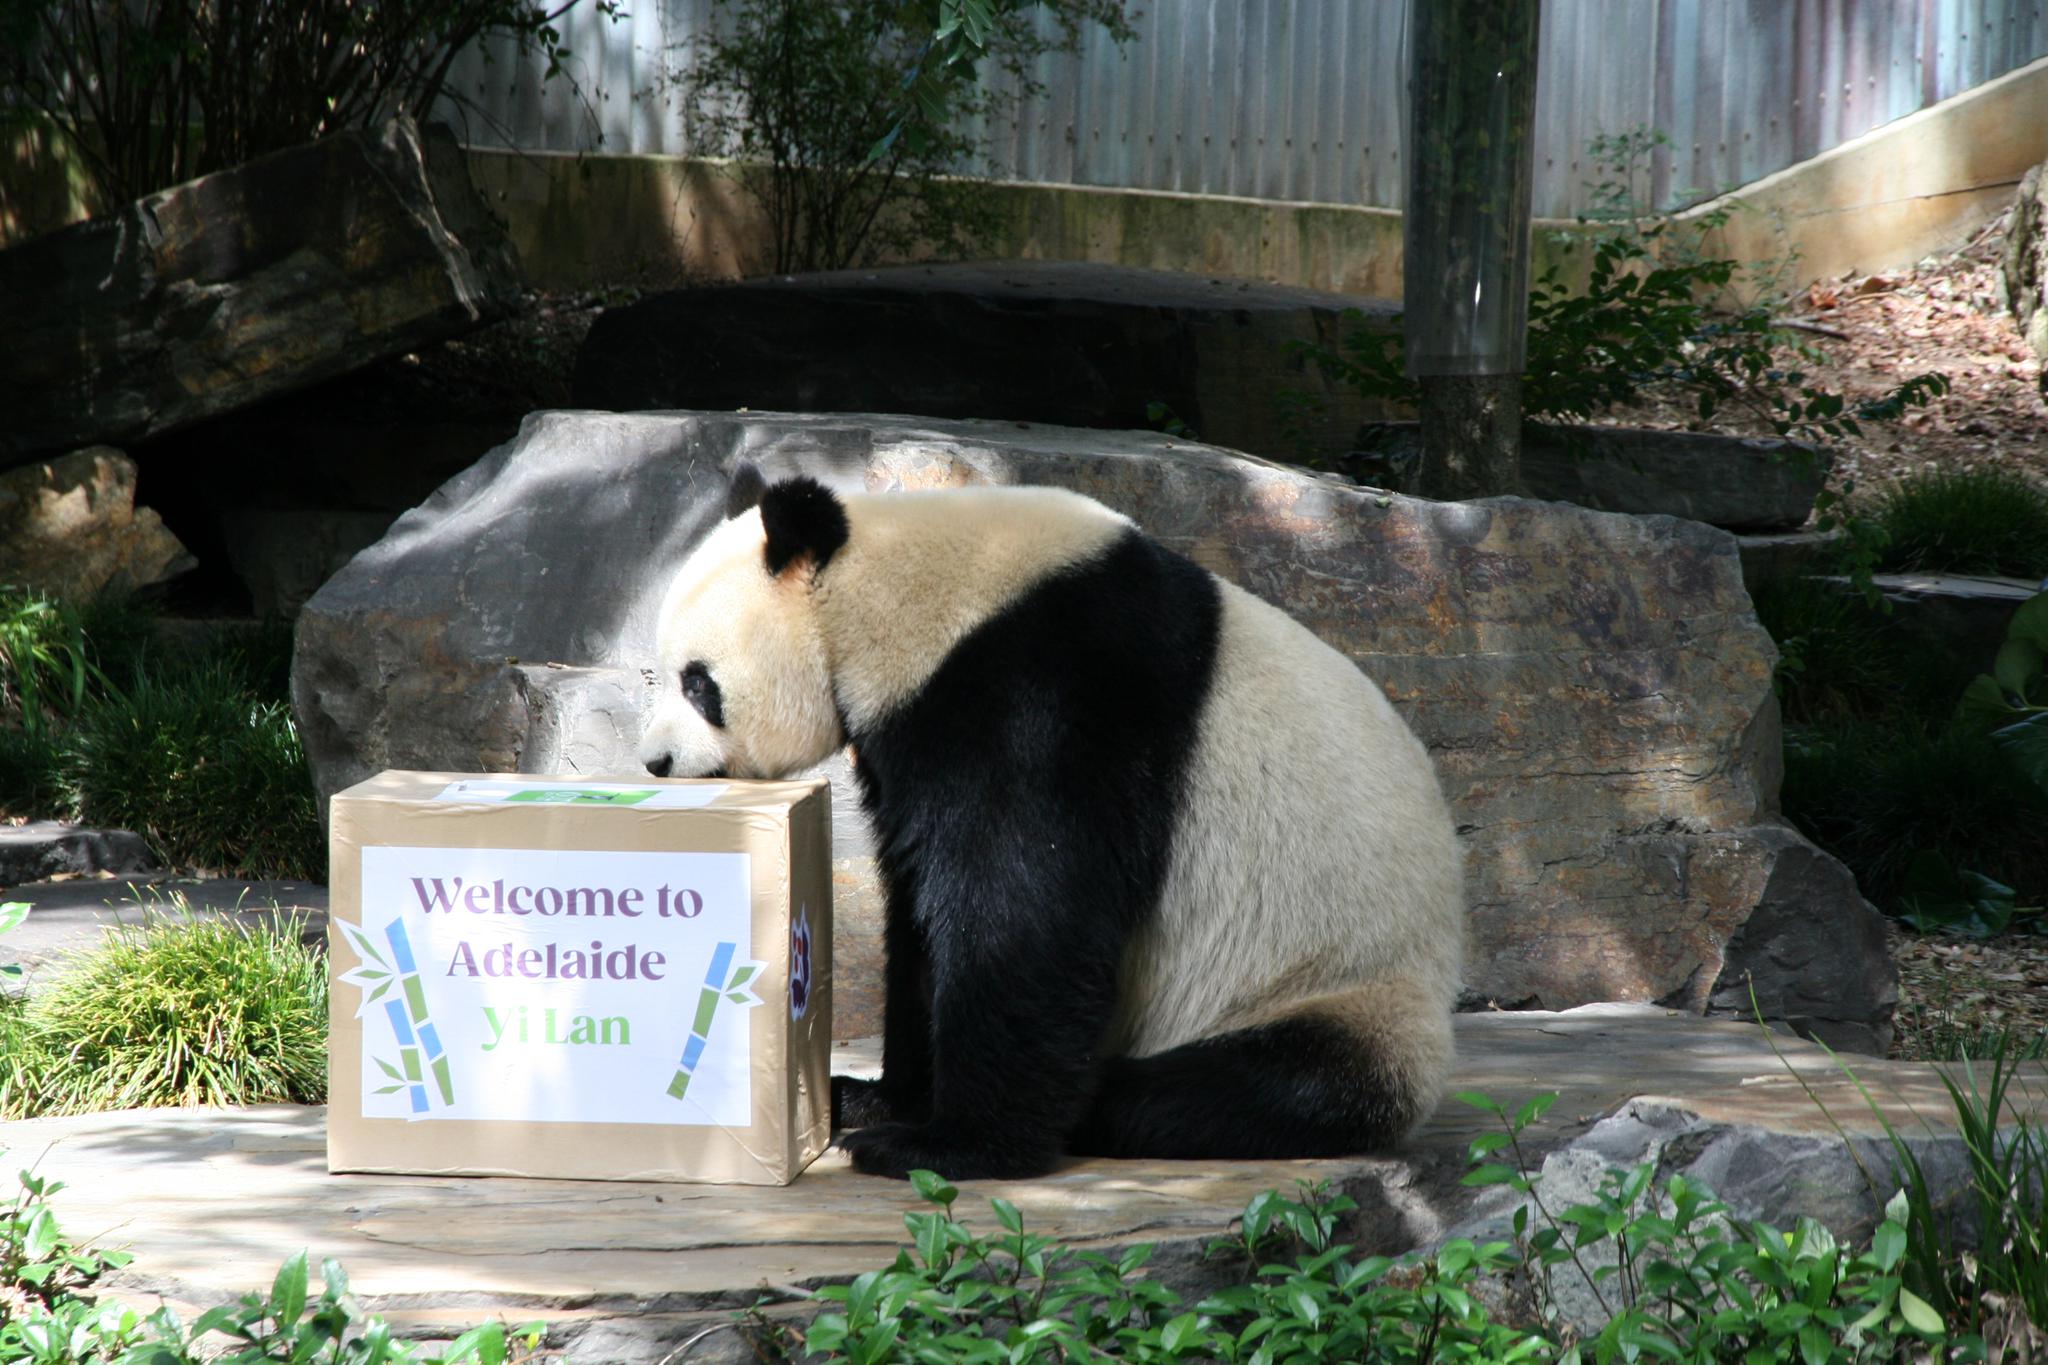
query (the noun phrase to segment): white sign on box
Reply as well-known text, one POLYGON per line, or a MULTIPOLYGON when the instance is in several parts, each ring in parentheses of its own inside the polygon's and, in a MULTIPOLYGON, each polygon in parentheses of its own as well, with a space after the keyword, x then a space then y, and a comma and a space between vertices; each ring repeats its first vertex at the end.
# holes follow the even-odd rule
POLYGON ((751 1111, 748 1031, 741 1011, 756 1006, 764 963, 751 958, 749 859, 740 854, 371 847, 362 850, 363 923, 344 927, 361 963, 343 979, 363 991, 362 1115, 370 1117, 747 1125, 751 1111))

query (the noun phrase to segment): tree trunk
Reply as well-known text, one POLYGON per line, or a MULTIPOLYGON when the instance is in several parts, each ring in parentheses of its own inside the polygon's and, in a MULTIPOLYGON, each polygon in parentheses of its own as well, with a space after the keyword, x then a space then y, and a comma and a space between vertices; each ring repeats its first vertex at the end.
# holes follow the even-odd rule
POLYGON ((1404 344, 1407 372, 1419 381, 1424 450, 1423 486, 1432 496, 1448 498, 1512 492, 1519 482, 1520 397, 1528 294, 1530 203, 1540 0, 1411 0, 1409 181, 1404 216, 1404 344))
POLYGON ((1423 454, 1420 475, 1421 493, 1429 498, 1450 501, 1519 491, 1522 410, 1520 374, 1420 376, 1421 398, 1419 412, 1423 454))

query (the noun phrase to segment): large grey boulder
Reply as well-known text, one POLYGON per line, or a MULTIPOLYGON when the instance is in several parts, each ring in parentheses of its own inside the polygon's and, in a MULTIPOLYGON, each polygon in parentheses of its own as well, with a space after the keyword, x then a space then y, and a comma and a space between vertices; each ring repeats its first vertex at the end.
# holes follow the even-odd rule
POLYGON ((1211 444, 1286 459, 1302 449, 1339 449, 1361 422, 1390 414, 1305 362, 1294 342, 1336 347, 1345 310, 1357 308, 1371 326, 1391 327, 1395 309, 1381 302, 1305 289, 1093 263, 1017 261, 918 265, 773 277, 665 292, 599 316, 579 356, 573 397, 578 404, 614 410, 687 409, 903 413, 952 418, 1010 419, 1112 429, 1155 428, 1152 404, 1211 444), (1307 406, 1281 402, 1288 393, 1314 398, 1307 406))
POLYGON ((119 210, 0 251, 0 349, 9 359, 0 369, 0 467, 42 453, 106 441, 124 442, 176 428, 464 331, 509 312, 520 296, 516 254, 469 184, 464 156, 445 128, 424 136, 403 117, 376 130, 343 133, 153 193, 119 210))
MULTIPOLYGON (((537 413, 509 444, 445 486, 320 589, 301 614, 292 694, 322 795, 388 767, 631 774, 659 598, 686 549, 718 518, 731 462, 746 456, 773 476, 805 472, 841 488, 898 489, 985 482, 1054 483, 1099 497, 1193 559, 1290 611, 1378 680, 1431 749, 1469 849, 1472 1002, 1555 1009, 1598 1000, 1658 1001, 1693 1013, 1748 1013, 1751 986, 1763 1010, 1853 1049, 1882 1048, 1895 994, 1880 921, 1843 870, 1776 819, 1781 733, 1771 684, 1775 654, 1743 591, 1734 537, 1693 521, 1616 515, 1510 498, 1449 505, 1383 494, 1157 435, 873 416, 537 413)), ((834 764, 842 1037, 873 1031, 879 906, 855 792, 834 764)))

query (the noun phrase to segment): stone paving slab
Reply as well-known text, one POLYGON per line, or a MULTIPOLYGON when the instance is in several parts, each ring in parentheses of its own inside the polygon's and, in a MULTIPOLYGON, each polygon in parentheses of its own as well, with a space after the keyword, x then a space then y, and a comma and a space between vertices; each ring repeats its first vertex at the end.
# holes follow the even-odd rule
POLYGON ((0 940, 0 961, 19 962, 28 970, 25 980, 29 990, 43 989, 62 974, 67 960, 97 944, 111 928, 142 925, 151 915, 189 913, 197 917, 234 916, 248 925, 297 917, 305 941, 325 943, 327 891, 324 886, 300 881, 259 881, 183 877, 164 872, 82 877, 0 888, 0 899, 29 902, 33 908, 27 920, 0 940))
MULTIPOLYGON (((489 1316, 550 1319, 566 1361, 655 1361, 778 1286, 812 1285, 886 1263, 903 1239, 902 1214, 921 1207, 905 1184, 857 1175, 835 1151, 786 1188, 327 1174, 324 1163, 324 1108, 135 1111, 14 1123, 0 1129, 8 1159, 67 1182, 58 1211, 71 1233, 133 1250, 137 1260, 109 1286, 129 1298, 208 1306, 267 1283, 280 1260, 302 1247, 343 1260, 364 1302, 414 1333, 438 1334, 489 1316)), ((1616 1122, 1675 1132, 1665 1115, 1682 1110, 1691 1151, 1715 1133, 1782 1138, 1803 1153, 1838 1140, 1807 1086, 1852 1134, 1881 1131, 1858 1092, 1859 1079, 1903 1131, 1941 1134, 1949 1105, 1936 1068, 1856 1057, 1833 1061, 1811 1044, 1645 1006, 1591 1006, 1568 1012, 1461 1015, 1455 1090, 1475 1089, 1511 1103, 1553 1088, 1562 1096, 1525 1142, 1536 1155, 1600 1143, 1616 1122)), ((1033 1228, 1091 1248, 1158 1242, 1158 1273, 1184 1276, 1256 1191, 1326 1178, 1362 1204, 1351 1236, 1386 1252, 1426 1245, 1474 1211, 1473 1194, 1458 1185, 1469 1139, 1491 1125, 1482 1114, 1448 1101, 1414 1147, 1395 1156, 1321 1161, 1213 1163, 1080 1161, 1041 1181, 967 1183, 959 1207, 972 1223, 992 1228, 985 1201, 998 1194, 1017 1203, 1033 1228)), ((1780 1215, 1797 1203, 1799 1169, 1777 1178, 1767 1148, 1744 1198, 1780 1215)), ((843 1047, 836 1070, 873 1071, 871 1042, 843 1047)), ((2048 1098, 2048 1071, 2028 1068, 2032 1096, 2048 1098)), ((705 1347, 690 1360, 739 1359, 705 1347)))

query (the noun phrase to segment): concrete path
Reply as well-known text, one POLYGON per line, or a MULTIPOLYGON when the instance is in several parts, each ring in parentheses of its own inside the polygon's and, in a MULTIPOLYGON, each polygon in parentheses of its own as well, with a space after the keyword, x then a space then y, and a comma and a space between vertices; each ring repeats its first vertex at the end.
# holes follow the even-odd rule
POLYGON ((19 962, 26 968, 25 985, 30 990, 45 988, 64 973, 67 959, 97 944, 111 928, 140 925, 153 915, 233 916, 248 924, 297 918, 307 942, 325 942, 327 888, 306 882, 189 878, 158 871, 121 875, 101 874, 0 888, 0 901, 25 901, 33 907, 27 921, 0 939, 0 962, 19 962))
MULTIPOLYGON (((857 1175, 833 1152, 787 1188, 331 1175, 324 1168, 324 1109, 270 1107, 245 1110, 139 1111, 8 1124, 0 1134, 9 1159, 68 1182, 58 1212, 71 1233, 132 1249, 137 1259, 110 1286, 125 1297, 209 1306, 268 1283, 279 1261, 300 1247, 344 1261, 364 1302, 413 1333, 444 1334, 491 1315, 549 1319, 566 1361, 660 1361, 700 1330, 717 1329, 684 1357, 691 1361, 752 1359, 735 1332, 721 1327, 757 1299, 886 1264, 904 1237, 902 1214, 919 1207, 906 1185, 857 1175)), ((1569 1012, 1461 1016, 1457 1089, 1478 1089, 1510 1104, 1553 1088, 1562 1096, 1528 1141, 1531 1152, 1716 1173, 1715 1186, 1741 1212, 1783 1219, 1809 1208, 1850 1224, 1876 1206, 1804 1080, 1853 1134, 1878 1131, 1854 1081, 1815 1047, 1735 1023, 1705 1021, 1643 1006, 1595 1006, 1569 1012)), ((1491 1125, 1484 1115, 1449 1101, 1410 1150, 1389 1158, 1247 1163, 1079 1162, 1044 1180, 967 1185, 957 1208, 976 1227, 993 1229, 985 1200, 998 1193, 1021 1206, 1031 1227, 1092 1248, 1159 1242, 1154 1273, 1188 1285, 1216 1275, 1199 1254, 1259 1190, 1327 1178, 1362 1205, 1347 1235, 1389 1253, 1427 1244, 1489 1210, 1458 1184, 1470 1138, 1491 1125)), ((1848 1059, 1893 1122, 1925 1141, 1943 1142, 1948 1101, 1933 1067, 1848 1059)), ((874 1047, 847 1046, 839 1070, 872 1067, 874 1047)), ((2048 1096, 2040 1067, 2028 1070, 2033 1095, 2048 1096)), ((1863 1157, 1883 1170, 1879 1144, 1863 1143, 1863 1157)))

